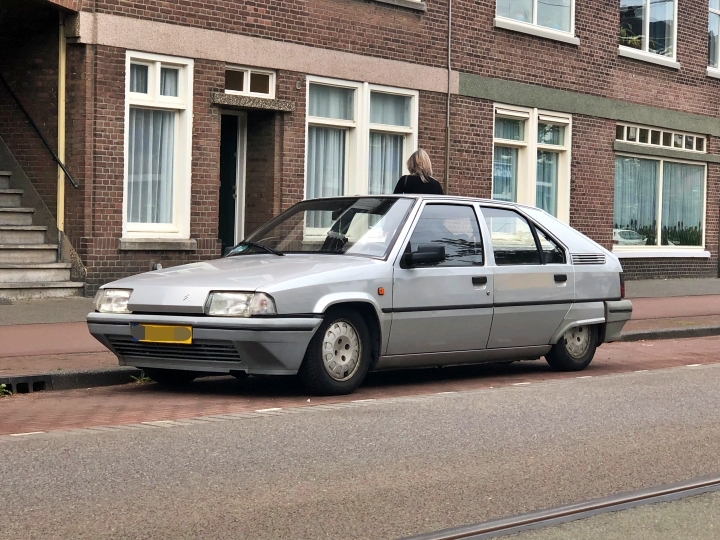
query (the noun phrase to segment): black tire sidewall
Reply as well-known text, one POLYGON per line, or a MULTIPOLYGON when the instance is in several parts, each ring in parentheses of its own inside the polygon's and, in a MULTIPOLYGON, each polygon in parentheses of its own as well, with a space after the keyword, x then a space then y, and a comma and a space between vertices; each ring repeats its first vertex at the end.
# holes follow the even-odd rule
POLYGON ((171 386, 182 386, 191 383, 198 375, 196 372, 190 371, 156 368, 140 368, 147 377, 160 384, 171 386))
POLYGON ((546 361, 555 369, 565 371, 579 371, 585 369, 592 361, 598 345, 598 328, 594 325, 589 325, 588 328, 590 332, 590 345, 584 355, 580 358, 575 358, 568 353, 566 347, 563 334, 551 350, 546 356, 546 361))

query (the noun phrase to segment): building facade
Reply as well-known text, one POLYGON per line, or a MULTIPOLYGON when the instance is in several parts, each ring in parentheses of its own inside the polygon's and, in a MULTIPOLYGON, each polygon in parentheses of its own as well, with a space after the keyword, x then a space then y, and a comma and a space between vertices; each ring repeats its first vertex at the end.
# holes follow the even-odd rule
POLYGON ((517 201, 541 207, 620 255, 628 279, 718 275, 718 211, 720 207, 720 66, 717 59, 720 6, 717 0, 599 0, 593 3, 570 0, 380 0, 306 0, 239 2, 231 0, 10 0, 0 12, 0 72, 8 85, 0 87, 0 169, 13 169, 13 183, 36 203, 35 221, 47 225, 50 238, 63 238, 61 255, 92 292, 107 281, 148 269, 157 261, 165 266, 212 258, 281 211, 306 197, 391 192, 410 153, 420 146, 431 154, 436 176, 448 193, 517 201), (62 160, 78 188, 58 168, 9 91, 15 95, 62 160))

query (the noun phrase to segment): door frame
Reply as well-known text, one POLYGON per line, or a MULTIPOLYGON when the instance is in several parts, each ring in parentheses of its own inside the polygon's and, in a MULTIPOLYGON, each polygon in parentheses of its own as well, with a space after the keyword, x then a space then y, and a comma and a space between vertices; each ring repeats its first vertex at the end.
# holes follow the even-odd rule
POLYGON ((238 117, 237 149, 236 150, 237 156, 236 169, 235 225, 234 245, 239 243, 244 237, 246 181, 247 132, 248 116, 246 111, 222 110, 220 115, 234 116, 238 117), (237 218, 241 215, 241 219, 237 218))

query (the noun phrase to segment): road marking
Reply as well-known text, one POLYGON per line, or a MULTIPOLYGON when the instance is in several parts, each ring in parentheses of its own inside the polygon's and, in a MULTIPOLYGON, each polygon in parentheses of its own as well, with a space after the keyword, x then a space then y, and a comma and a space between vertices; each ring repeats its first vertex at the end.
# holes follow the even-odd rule
POLYGON ((454 391, 445 391, 441 392, 437 392, 436 394, 438 395, 442 395, 455 394, 458 392, 454 391))
POLYGON ((578 376, 575 378, 581 379, 589 378, 593 377, 590 375, 585 375, 583 376, 578 376))
POLYGON ((10 436, 15 437, 27 436, 30 435, 43 434, 46 432, 42 431, 36 431, 34 432, 30 432, 20 433, 10 434, 10 436))
POLYGON ((685 367, 697 367, 703 365, 701 364, 690 364, 685 367))
POLYGON ((644 369, 640 370, 637 370, 634 372, 639 373, 647 372, 650 370, 644 369))
POLYGON ((363 399, 353 400, 351 401, 355 403, 372 402, 377 400, 373 398, 368 398, 370 399, 363 399))
POLYGON ((522 382, 518 383, 513 383, 514 386, 527 385, 532 384, 529 382, 522 382))
POLYGON ((265 409, 259 409, 254 411, 260 413, 269 412, 273 412, 282 410, 282 408, 267 408, 265 409))

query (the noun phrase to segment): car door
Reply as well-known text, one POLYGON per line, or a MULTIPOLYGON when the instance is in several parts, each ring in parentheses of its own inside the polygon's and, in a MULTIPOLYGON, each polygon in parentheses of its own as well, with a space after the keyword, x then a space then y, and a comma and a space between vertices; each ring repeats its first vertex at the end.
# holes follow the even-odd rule
POLYGON ((487 226, 494 263, 494 315, 488 343, 488 349, 497 348, 535 346, 548 344, 551 338, 560 325, 572 304, 575 296, 574 273, 572 265, 568 264, 567 255, 560 244, 518 212, 505 208, 483 206, 481 210, 487 226))
MULTIPOLYGON (((471 204, 426 203, 421 211, 401 256, 394 266, 392 320, 387 355, 398 355, 478 350, 486 347, 492 319, 492 296, 493 280, 492 269, 487 266, 477 212, 471 204), (442 246, 446 253, 442 261, 429 264, 408 264, 409 255, 428 250, 429 246, 442 246)), ((429 361, 419 361, 418 366, 429 361)))

